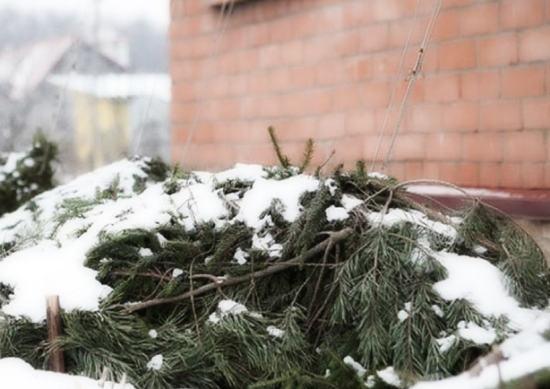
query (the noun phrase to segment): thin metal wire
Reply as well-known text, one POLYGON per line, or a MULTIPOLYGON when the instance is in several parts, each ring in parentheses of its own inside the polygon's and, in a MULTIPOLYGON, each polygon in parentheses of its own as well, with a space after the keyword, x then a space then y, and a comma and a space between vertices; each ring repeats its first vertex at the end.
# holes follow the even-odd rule
MULTIPOLYGON (((224 1, 220 10, 220 16, 218 19, 216 27, 217 34, 216 32, 214 39, 214 49, 208 61, 210 62, 210 67, 213 66, 214 62, 219 54, 220 44, 225 33, 228 24, 229 18, 234 8, 235 0, 229 0, 229 7, 227 7, 228 2, 224 1)), ((188 136, 179 162, 182 164, 185 162, 190 144, 198 126, 198 124, 201 114, 204 101, 204 88, 200 93, 197 107, 192 125, 188 136)), ((206 73, 209 74, 210 70, 206 73)))
POLYGON ((433 12, 431 17, 422 42, 418 52, 417 59, 414 68, 408 76, 408 81, 406 91, 402 101, 401 107, 400 107, 396 123, 385 158, 381 166, 381 171, 383 172, 389 163, 397 135, 405 113, 410 93, 420 72, 423 60, 437 19, 441 10, 443 0, 439 0, 433 12))
MULTIPOLYGON (((433 11, 421 45, 419 49, 416 61, 412 71, 406 76, 407 86, 399 108, 398 115, 386 153, 386 155, 380 167, 380 171, 384 172, 389 163, 393 149, 407 106, 408 99, 417 78, 420 72, 425 54, 437 19, 441 10, 443 0, 439 0, 433 11)), ((401 62, 395 84, 393 87, 389 105, 385 117, 382 129, 380 133, 379 141, 371 165, 371 171, 374 170, 375 166, 389 119, 389 116, 393 109, 394 97, 397 85, 400 81, 402 66, 401 62)), ((404 49, 402 59, 403 60, 408 50, 409 42, 413 26, 412 26, 404 49)), ((414 20, 416 20, 420 1, 416 5, 414 20)))
POLYGON ((375 155, 373 157, 370 170, 374 171, 375 166, 378 155, 380 151, 383 138, 386 131, 387 126, 391 112, 393 108, 396 91, 397 87, 401 80, 402 71, 404 66, 406 54, 409 47, 413 29, 416 21, 418 17, 418 12, 420 4, 422 0, 417 0, 413 19, 402 54, 399 65, 397 73, 394 80, 391 92, 390 99, 386 112, 382 128, 379 137, 377 147, 375 151, 375 155))

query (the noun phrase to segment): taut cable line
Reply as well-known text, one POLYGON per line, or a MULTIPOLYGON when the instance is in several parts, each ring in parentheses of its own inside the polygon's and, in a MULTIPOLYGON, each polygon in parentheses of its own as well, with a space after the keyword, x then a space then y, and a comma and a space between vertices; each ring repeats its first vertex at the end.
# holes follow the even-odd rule
POLYGON ((395 79, 393 83, 389 102, 384 119, 384 121, 380 133, 376 150, 372 160, 370 171, 374 171, 376 162, 381 148, 382 142, 388 123, 391 111, 392 111, 396 92, 398 83, 401 81, 401 76, 404 65, 406 54, 408 50, 412 33, 413 28, 418 17, 418 11, 421 0, 417 0, 413 21, 409 30, 407 38, 402 54, 395 79))
MULTIPOLYGON (((435 24, 442 8, 443 0, 438 0, 438 1, 433 11, 422 42, 418 51, 416 61, 414 66, 405 79, 407 86, 399 108, 398 114, 394 128, 386 154, 385 158, 381 165, 380 171, 385 171, 390 161, 393 148, 407 107, 408 99, 413 88, 417 78, 420 73, 425 54, 427 50, 430 39, 432 35, 435 24)), ((386 114, 386 118, 381 133, 378 146, 372 165, 371 170, 373 170, 388 119, 388 117, 392 107, 393 101, 390 99, 390 105, 386 114)), ((408 47, 408 41, 404 49, 403 58, 407 51, 408 47)))

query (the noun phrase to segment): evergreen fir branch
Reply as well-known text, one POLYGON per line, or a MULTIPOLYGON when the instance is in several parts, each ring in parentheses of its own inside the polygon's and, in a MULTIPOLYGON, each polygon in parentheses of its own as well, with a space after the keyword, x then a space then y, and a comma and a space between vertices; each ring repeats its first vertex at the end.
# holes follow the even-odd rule
POLYGON ((64 335, 58 341, 57 345, 64 350, 66 364, 70 370, 80 372, 89 377, 98 379, 106 365, 115 375, 121 377, 124 372, 129 376, 131 382, 137 382, 139 372, 135 367, 147 362, 147 353, 153 344, 144 337, 146 329, 138 318, 113 309, 105 309, 99 312, 93 312, 75 311, 63 314, 64 335))
POLYGON ((302 258, 305 260, 320 253, 322 253, 331 240, 335 242, 345 240, 353 231, 348 228, 343 230, 331 233, 329 238, 313 247, 301 256, 282 262, 277 263, 265 269, 237 277, 233 277, 213 283, 208 284, 198 288, 191 292, 187 292, 178 296, 162 299, 154 299, 136 304, 128 308, 128 312, 134 312, 161 304, 180 302, 192 297, 198 296, 216 289, 240 284, 249 281, 254 278, 257 279, 269 276, 285 270, 299 262, 302 258))
MULTIPOLYGON (((505 316, 486 317, 466 300, 445 301, 434 291, 433 284, 447 277, 447 270, 437 258, 437 252, 445 250, 487 259, 505 274, 511 294, 525 307, 546 306, 550 292, 550 279, 540 250, 529 237, 509 219, 477 201, 465 210, 462 225, 442 214, 412 203, 402 187, 390 179, 369 176, 363 163, 358 163, 355 172, 346 173, 340 168, 314 192, 306 192, 300 199, 301 214, 292 224, 284 219, 282 202, 276 199, 260 218, 272 219, 259 232, 238 221, 222 229, 211 221, 186 230, 176 213, 168 224, 151 230, 133 230, 101 235, 99 243, 88 252, 86 265, 96 270, 98 281, 114 289, 100 304, 99 312, 73 312, 62 315, 68 331, 55 345, 44 340, 44 325, 31 326, 7 316, 9 327, 0 323, 0 355, 22 355, 35 366, 47 364, 48 351, 57 344, 66 350, 68 370, 96 377, 107 364, 116 374, 131 371, 130 380, 138 387, 174 388, 183 386, 209 389, 253 387, 286 388, 363 388, 365 380, 341 359, 348 354, 365 366, 369 378, 376 370, 392 365, 412 381, 420 377, 438 378, 462 372, 490 347, 458 337, 461 321, 496 331, 498 342, 514 332, 505 316), (391 207, 422 210, 428 219, 458 228, 458 238, 454 240, 430 228, 406 221, 387 227, 368 224, 370 209, 387 213, 391 207), (344 195, 354 196, 363 201, 344 221, 327 221, 326 210, 331 205, 339 205, 344 195), (266 251, 252 248, 252 236, 265 237, 268 233, 283 245, 283 258, 270 257, 266 251), (245 305, 249 313, 221 315, 216 306, 223 300, 237 301, 245 305), (145 367, 153 356, 162 354, 165 360, 159 371, 145 367), (237 264, 233 257, 239 247, 248 254, 247 263, 237 264), (441 348, 437 340, 456 334, 456 338, 446 350, 441 348), (215 310, 222 318, 215 324, 209 317, 215 310), (154 340, 148 333, 153 328, 159 334, 154 340), (479 245, 488 250, 479 255, 479 245), (330 357, 326 350, 334 350, 330 357)), ((84 215, 97 203, 126 195, 116 180, 92 202, 67 200, 58 216, 59 223, 84 215)), ((282 168, 267 170, 269 179, 281 179, 304 171, 310 162, 313 144, 308 141, 301 168, 293 167, 280 150, 273 130, 272 137, 282 168)), ((165 192, 175 193, 199 178, 173 172, 163 183, 165 192)), ((253 182, 230 180, 217 185, 218 193, 244 195, 253 182)), ((0 294, 10 296, 9 286, 0 285, 0 294)), ((26 206, 38 216, 36 201, 26 206)), ((375 387, 385 387, 377 377, 375 387)), ((149 177, 140 181, 143 190, 149 177)), ((226 202, 234 214, 237 207, 226 202)))
POLYGON ((302 196, 301 202, 305 209, 296 221, 289 228, 287 234, 287 238, 284 244, 282 258, 286 259, 293 255, 305 252, 319 237, 319 233, 325 229, 327 221, 326 218, 326 210, 328 203, 332 201, 332 197, 328 188, 324 185, 320 185, 320 189, 315 192, 302 196))
POLYGON ((304 214, 301 214, 288 228, 285 233, 285 239, 281 256, 282 260, 286 260, 291 257, 300 252, 297 243, 305 228, 307 220, 304 214))
MULTIPOLYGON (((40 130, 33 136, 32 146, 20 157, 16 157, 15 170, 3 173, 0 185, 0 216, 6 213, 14 211, 37 195, 46 191, 54 187, 54 166, 57 160, 58 152, 58 145, 47 139, 40 130)), ((0 165, 6 164, 7 158, 0 156, 0 165)))
POLYGON ((250 228, 246 226, 242 221, 238 223, 235 223, 229 226, 219 233, 220 238, 218 240, 212 259, 209 263, 209 268, 213 269, 218 268, 220 264, 227 263, 231 261, 236 250, 239 246, 246 247, 250 246, 250 243, 252 239, 252 232, 250 228))
POLYGON ((300 174, 304 172, 307 169, 311 162, 313 156, 314 150, 314 144, 313 139, 309 138, 306 143, 302 162, 299 168, 299 172, 300 174))
POLYGON ((501 246, 503 251, 502 259, 499 263, 498 266, 508 278, 508 286, 513 295, 517 297, 523 306, 536 306, 540 308, 546 307, 548 303, 548 293, 550 293, 550 278, 545 260, 539 248, 532 241, 526 241, 526 239, 531 239, 522 234, 518 234, 516 229, 512 227, 509 229, 504 229, 501 246))
POLYGON ((313 293, 308 310, 310 318, 307 322, 308 322, 308 328, 311 328, 311 326, 317 319, 325 305, 324 303, 319 310, 315 313, 313 312, 315 303, 317 303, 319 291, 320 291, 323 280, 325 273, 326 268, 325 266, 328 262, 328 257, 330 252, 334 245, 334 244, 331 240, 325 249, 322 265, 314 289, 313 293))
POLYGON ((323 352, 328 356, 329 360, 328 366, 329 374, 324 380, 329 383, 340 389, 363 389, 365 385, 354 369, 343 361, 343 359, 332 350, 326 348, 323 352))
POLYGON ((303 229, 296 242, 296 250, 299 252, 305 252, 315 241, 318 237, 319 233, 325 228, 327 222, 325 209, 328 207, 328 203, 332 200, 329 190, 325 185, 320 185, 320 189, 315 194, 314 198, 309 203, 307 207, 301 215, 305 220, 303 229))
POLYGON ((25 318, 18 319, 9 316, 0 318, 0 355, 2 358, 11 357, 17 357, 22 359, 36 368, 40 369, 44 369, 48 368, 48 364, 47 351, 45 347, 47 340, 47 327, 43 324, 36 324, 25 318))
POLYGON ((283 155, 279 145, 279 142, 276 135, 275 130, 273 126, 269 126, 268 129, 273 148, 274 148, 275 152, 280 164, 283 169, 287 169, 291 167, 291 164, 289 158, 285 155, 283 155))

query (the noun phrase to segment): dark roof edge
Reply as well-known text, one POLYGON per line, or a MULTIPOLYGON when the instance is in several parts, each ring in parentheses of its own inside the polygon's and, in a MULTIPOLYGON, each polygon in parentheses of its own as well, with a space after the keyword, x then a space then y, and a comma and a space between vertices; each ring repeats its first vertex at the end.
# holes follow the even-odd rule
POLYGON ((518 218, 543 221, 550 221, 550 190, 499 190, 499 194, 508 193, 507 197, 501 195, 495 196, 490 194, 484 195, 483 194, 470 197, 459 193, 455 194, 433 194, 409 193, 410 198, 418 202, 425 203, 431 201, 434 206, 440 205, 453 209, 458 209, 462 208, 471 202, 472 198, 476 198, 489 205, 515 218, 518 218))

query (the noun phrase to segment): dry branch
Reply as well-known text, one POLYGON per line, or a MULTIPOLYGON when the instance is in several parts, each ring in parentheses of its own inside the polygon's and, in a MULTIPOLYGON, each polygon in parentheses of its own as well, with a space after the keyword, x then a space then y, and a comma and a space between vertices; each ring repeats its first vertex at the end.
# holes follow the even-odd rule
POLYGON ((129 313, 135 312, 141 310, 162 304, 173 303, 183 301, 189 298, 195 297, 217 289, 239 284, 253 279, 262 278, 285 270, 304 260, 308 259, 323 252, 327 247, 345 239, 351 235, 353 231, 350 227, 343 230, 329 233, 329 238, 318 244, 307 251, 304 255, 293 258, 287 261, 275 264, 265 269, 250 273, 242 276, 234 277, 224 280, 218 280, 177 296, 165 298, 159 298, 146 301, 133 305, 127 309, 129 313))

